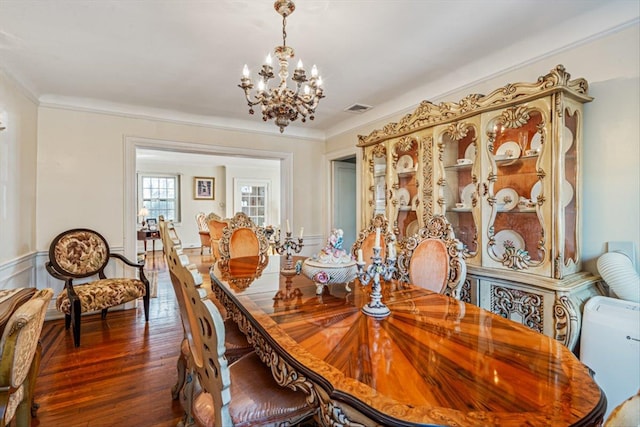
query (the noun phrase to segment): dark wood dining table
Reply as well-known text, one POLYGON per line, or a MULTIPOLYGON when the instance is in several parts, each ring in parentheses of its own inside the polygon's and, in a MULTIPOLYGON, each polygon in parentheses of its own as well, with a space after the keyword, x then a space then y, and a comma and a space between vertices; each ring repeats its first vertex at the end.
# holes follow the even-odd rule
POLYGON ((362 286, 356 278, 349 293, 341 284, 329 285, 317 296, 315 283, 303 275, 283 276, 284 257, 271 256, 267 265, 260 265, 255 257, 238 258, 211 268, 212 290, 232 318, 236 321, 279 384, 306 393, 308 402, 319 408, 319 419, 326 426, 406 426, 429 425, 464 426, 540 426, 601 425, 606 407, 606 398, 586 367, 560 342, 475 306, 414 286, 391 281, 383 283, 383 301, 392 311, 386 319, 378 320, 362 313, 361 307, 369 301, 370 287, 362 286))

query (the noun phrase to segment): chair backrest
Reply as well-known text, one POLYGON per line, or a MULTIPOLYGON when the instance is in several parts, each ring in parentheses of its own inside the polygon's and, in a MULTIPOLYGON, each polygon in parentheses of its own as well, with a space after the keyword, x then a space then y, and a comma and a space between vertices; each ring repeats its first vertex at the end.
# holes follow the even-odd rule
POLYGON ((206 220, 206 216, 204 212, 198 212, 195 217, 198 227, 198 231, 203 231, 207 232, 209 231, 206 220))
POLYGON ((466 277, 466 267, 462 243, 455 237, 451 226, 444 216, 436 215, 431 218, 425 227, 418 230, 417 234, 407 237, 400 242, 400 251, 398 255, 398 271, 400 280, 429 289, 435 292, 459 298, 460 291, 466 277))
POLYGON ((242 212, 238 212, 230 220, 228 225, 224 228, 222 237, 219 244, 220 258, 224 259, 248 256, 253 256, 266 257, 269 246, 266 236, 264 228, 256 226, 248 216, 242 212))
POLYGON ((615 427, 636 426, 640 426, 640 389, 638 393, 624 401, 613 409, 604 423, 604 427, 615 427))
MULTIPOLYGON (((168 262, 169 256, 169 252, 173 249, 176 253, 181 264, 189 269, 193 269, 197 270, 197 266, 191 263, 187 255, 183 253, 181 240, 178 236, 172 221, 165 221, 162 215, 159 218, 159 229, 165 255, 168 262)), ((203 282, 200 280, 198 284, 199 285, 203 282)))
POLYGON ((168 252, 168 263, 173 282, 182 294, 182 298, 178 299, 181 309, 181 313, 191 355, 191 361, 196 371, 202 391, 211 395, 214 407, 212 412, 216 418, 212 425, 221 426, 229 426, 233 425, 228 408, 230 400, 230 374, 225 356, 225 330, 223 318, 213 303, 207 298, 203 299, 195 285, 193 272, 181 264, 179 257, 173 246, 168 252))
MULTIPOLYGON (((6 324, 0 343, 0 393, 18 391, 16 402, 10 397, 6 408, 2 408, 4 419, 1 425, 7 425, 14 415, 17 405, 21 400, 26 391, 21 388, 29 372, 35 354, 48 306, 54 291, 49 287, 35 292, 32 298, 17 308, 12 314, 6 324)), ((4 398, 0 395, 0 400, 7 402, 4 398)))
POLYGON ((213 213, 210 213, 206 218, 207 225, 209 230, 211 250, 213 257, 217 260, 220 256, 219 244, 221 239, 222 239, 224 228, 226 228, 229 222, 228 221, 213 213))
POLYGON ((175 245, 181 247, 182 244, 180 239, 178 236, 172 221, 165 221, 163 215, 159 215, 159 228, 161 240, 164 249, 171 245, 175 245))
POLYGON ((382 242, 380 242, 380 256, 384 259, 386 255, 387 244, 392 238, 390 233, 388 221, 385 216, 381 214, 376 214, 371 220, 368 226, 364 229, 360 231, 358 236, 351 249, 352 256, 357 259, 357 253, 358 249, 362 249, 364 262, 370 263, 373 255, 373 248, 375 244, 376 229, 380 227, 380 234, 382 242))
POLYGON ((78 278, 88 277, 97 274, 103 279, 103 272, 109 260, 110 254, 109 246, 105 238, 97 232, 89 229, 79 228, 66 231, 61 233, 53 239, 49 249, 49 258, 52 267, 60 273, 67 276, 78 278))

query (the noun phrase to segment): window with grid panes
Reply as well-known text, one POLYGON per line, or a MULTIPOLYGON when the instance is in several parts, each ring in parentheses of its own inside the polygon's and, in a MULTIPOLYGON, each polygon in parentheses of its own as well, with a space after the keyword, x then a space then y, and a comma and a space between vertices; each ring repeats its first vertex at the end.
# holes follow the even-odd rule
POLYGON ((267 190, 267 185, 242 185, 240 188, 241 211, 246 214, 256 225, 261 226, 266 222, 267 190))
MULTIPOLYGON (((179 175, 173 174, 153 174, 155 175, 140 174, 138 178, 138 199, 139 209, 145 207, 149 210, 149 214, 148 218, 153 218, 158 219, 160 215, 164 216, 165 220, 171 220, 175 222, 180 222, 180 214, 179 205, 180 196, 179 187, 180 179, 179 175)), ((143 219, 138 217, 138 222, 141 223, 143 219)))

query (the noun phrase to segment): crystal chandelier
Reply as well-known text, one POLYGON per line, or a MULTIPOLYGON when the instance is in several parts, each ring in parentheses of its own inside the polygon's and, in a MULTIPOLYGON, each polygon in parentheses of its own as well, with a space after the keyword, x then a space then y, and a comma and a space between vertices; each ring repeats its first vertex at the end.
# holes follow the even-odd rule
POLYGON ((283 18, 283 44, 276 47, 274 53, 278 60, 280 68, 278 75, 280 79, 278 87, 268 88, 268 81, 274 77, 271 54, 267 55, 266 62, 258 74, 261 78, 252 100, 251 90, 254 86, 249 76, 249 69, 245 63, 243 73, 239 87, 243 89, 249 106, 249 113, 254 114, 253 106, 260 104, 264 122, 274 118, 276 123, 282 133, 287 125, 301 116, 301 121, 306 123, 306 117, 313 121, 316 107, 323 96, 322 81, 314 64, 309 80, 300 60, 296 66, 292 79, 295 83, 295 89, 287 88, 288 66, 288 59, 294 57, 294 49, 286 45, 286 19, 295 9, 295 3, 290 0, 276 0, 273 7, 283 18))

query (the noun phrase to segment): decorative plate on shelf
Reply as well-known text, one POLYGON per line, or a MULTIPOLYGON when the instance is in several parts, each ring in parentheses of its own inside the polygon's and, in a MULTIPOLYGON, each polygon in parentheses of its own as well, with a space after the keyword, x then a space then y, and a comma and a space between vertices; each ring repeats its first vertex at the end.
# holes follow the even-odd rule
POLYGON ((406 236, 411 236, 417 233, 418 229, 419 229, 419 225, 417 220, 413 220, 412 222, 407 225, 406 230, 406 236))
POLYGON ((517 191, 511 188, 506 187, 500 190, 496 193, 496 202, 498 211, 509 211, 513 209, 518 204, 520 199, 517 191))
POLYGON ((538 152, 541 148, 541 133, 537 132, 536 133, 530 143, 530 149, 533 150, 538 150, 538 152))
POLYGON ((409 191, 405 188, 399 188, 396 194, 396 198, 400 207, 400 208, 407 207, 408 209, 410 202, 410 196, 409 191))
POLYGON ((520 157, 521 151, 520 145, 514 141, 509 141, 500 145, 496 151, 495 156, 496 160, 511 159, 515 159, 520 157))
POLYGON ((505 246, 511 246, 517 249, 525 249, 525 242, 523 237, 517 232, 513 230, 502 230, 495 234, 495 240, 494 253, 501 259, 505 251, 505 246))
POLYGON ((533 186, 531 189, 530 198, 531 202, 537 202, 538 196, 541 194, 542 190, 542 183, 541 181, 537 181, 533 186))
POLYGON ((414 166, 413 158, 409 155, 403 155, 398 159, 397 166, 397 170, 399 173, 415 171, 414 170, 413 168, 414 166))
POLYGON ((470 208, 472 205, 472 198, 475 191, 475 185, 471 183, 464 187, 461 192, 461 196, 460 201, 464 204, 466 208, 470 208))
POLYGON ((563 192, 562 197, 563 207, 566 207, 572 200, 574 196, 574 189, 572 185, 569 181, 565 180, 564 181, 562 186, 562 190, 563 192))
POLYGON ((572 130, 565 126, 563 128, 562 142, 563 152, 566 153, 568 152, 573 144, 574 140, 574 136, 572 130))
POLYGON ((470 143, 467 147, 464 154, 464 158, 467 159, 471 160, 472 163, 475 162, 476 154, 476 148, 474 144, 470 143))

